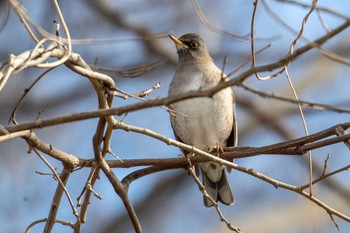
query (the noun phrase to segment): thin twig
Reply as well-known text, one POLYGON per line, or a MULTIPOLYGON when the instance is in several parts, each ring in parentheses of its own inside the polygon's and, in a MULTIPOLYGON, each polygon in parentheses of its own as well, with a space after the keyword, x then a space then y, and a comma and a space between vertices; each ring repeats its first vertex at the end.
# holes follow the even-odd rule
MULTIPOLYGON (((341 13, 326 7, 324 7, 318 6, 316 9, 332 15, 343 19, 348 20, 350 19, 347 15, 341 14, 341 13)), ((302 1, 286 0, 275 0, 275 1, 284 3, 288 3, 290 5, 294 4, 295 5, 303 7, 309 9, 311 8, 311 5, 306 3, 300 2, 302 1)))
POLYGON ((40 65, 43 67, 55 67, 60 65, 67 61, 70 56, 71 56, 72 52, 72 47, 70 33, 64 18, 62 14, 61 10, 57 1, 58 0, 52 0, 55 8, 58 15, 67 39, 67 51, 58 61, 50 63, 49 65, 40 65))
MULTIPOLYGON (((40 223, 47 222, 48 219, 46 218, 42 219, 40 219, 33 222, 26 228, 25 233, 30 233, 31 228, 40 223)), ((73 223, 57 219, 56 218, 55 223, 58 223, 64 226, 70 226, 71 228, 75 228, 74 227, 73 223)))
POLYGON ((194 180, 198 186, 204 197, 205 198, 209 199, 209 200, 213 205, 220 218, 220 221, 224 222, 228 228, 229 229, 237 233, 241 233, 241 230, 237 227, 232 224, 229 220, 227 220, 221 211, 219 206, 217 202, 210 197, 206 190, 204 186, 200 181, 196 174, 195 170, 193 166, 190 166, 188 170, 192 176, 194 180))
MULTIPOLYGON (((348 166, 345 166, 341 168, 335 170, 331 172, 324 174, 323 174, 318 178, 312 181, 313 184, 315 184, 327 178, 342 172, 350 169, 350 165, 346 165, 348 166)), ((302 191, 303 190, 309 187, 309 183, 308 183, 306 184, 305 184, 299 187, 302 191)))
MULTIPOLYGON (((234 74, 240 70, 247 64, 251 61, 252 57, 252 55, 251 55, 246 59, 238 66, 232 71, 226 75, 228 76, 226 77, 230 77, 234 74)), ((256 52, 255 55, 259 54, 265 50, 271 47, 272 45, 272 43, 270 43, 268 44, 256 52)))
MULTIPOLYGON (((255 38, 254 34, 255 30, 255 18, 258 6, 259 0, 254 0, 253 5, 254 5, 252 17, 251 22, 251 33, 250 37, 251 41, 251 59, 252 63, 251 67, 254 68, 256 67, 256 62, 255 53, 256 55, 255 48, 255 38)), ((284 66, 283 68, 276 72, 272 74, 265 77, 260 76, 258 72, 253 73, 256 77, 257 78, 262 81, 268 80, 270 79, 278 76, 284 72, 284 66)))
MULTIPOLYGON (((291 185, 277 180, 267 176, 261 173, 259 173, 250 168, 243 167, 236 164, 229 163, 225 161, 220 162, 227 166, 229 166, 237 170, 248 174, 264 181, 273 185, 273 187, 286 189, 291 191, 297 193, 313 202, 319 206, 327 212, 332 214, 350 223, 350 217, 345 215, 340 212, 335 210, 318 199, 314 196, 310 196, 310 193, 303 191, 304 187, 309 187, 309 183, 304 186, 299 186, 301 187, 291 185)), ((153 172, 157 172, 163 170, 167 170, 166 168, 158 165, 156 169, 148 168, 142 170, 147 170, 147 174, 151 174, 153 172)), ((183 165, 179 167, 188 167, 188 158, 175 158, 179 160, 183 160, 183 165)), ((137 179, 138 175, 138 171, 135 171, 132 180, 137 179)), ((193 158, 191 156, 191 163, 195 162, 193 158)), ((128 161, 124 160, 124 165, 128 163, 128 161)), ((172 164, 171 168, 174 168, 172 164)), ((329 174, 325 176, 330 176, 329 174)), ((127 183, 130 184, 130 182, 127 183)))
POLYGON ((24 92, 20 98, 17 102, 14 108, 11 113, 10 118, 8 121, 9 125, 11 121, 15 120, 16 116, 16 112, 20 104, 23 100, 28 94, 31 90, 39 81, 42 78, 48 73, 54 69, 56 67, 53 67, 46 70, 40 75, 36 78, 30 86, 24 90, 24 92))
POLYGON ((127 68, 118 70, 94 65, 92 70, 106 72, 115 75, 119 77, 134 78, 143 76, 144 74, 153 70, 165 64, 168 60, 168 59, 164 57, 154 62, 149 64, 136 66, 136 67, 127 68))
MULTIPOLYGON (((309 177, 310 187, 309 185, 310 191, 310 195, 311 197, 313 193, 312 190, 312 173, 313 175, 312 153, 310 149, 308 152, 307 150, 309 161, 309 177)), ((285 67, 285 71, 286 77, 288 81, 290 87, 292 91, 294 97, 296 101, 299 101, 299 99, 295 89, 288 71, 288 67, 286 65, 285 67)), ((306 136, 310 135, 309 134, 307 125, 304 114, 302 109, 301 104, 298 104, 298 110, 301 117, 304 130, 306 136)), ((291 54, 293 50, 292 47, 294 46, 291 46, 291 52, 290 50, 291 54)))
MULTIPOLYGON (((294 52, 294 48, 295 46, 302 36, 304 32, 305 25, 307 22, 309 17, 316 7, 318 2, 317 0, 313 0, 313 2, 312 6, 309 11, 305 16, 302 21, 301 29, 300 30, 297 36, 293 41, 290 46, 289 54, 292 55, 294 52)), ((312 153, 310 149, 307 153, 308 153, 309 161, 309 170, 310 196, 314 195, 313 194, 312 189, 312 180, 313 180, 312 176, 313 172, 312 159, 312 153)), ((298 96, 291 80, 291 78, 288 71, 288 67, 290 63, 289 63, 287 64, 286 64, 284 68, 285 68, 286 77, 288 81, 290 87, 293 93, 293 95, 296 101, 298 101, 298 96)), ((298 103, 298 108, 302 121, 306 137, 309 134, 308 129, 301 105, 299 104, 298 103)))
POLYGON ((331 154, 328 154, 324 162, 323 170, 321 176, 321 177, 325 175, 328 165, 328 162, 331 156, 329 155, 331 154))
POLYGON ((25 12, 23 8, 19 2, 15 0, 9 0, 9 3, 12 7, 18 16, 34 42, 39 43, 39 40, 35 35, 29 26, 27 22, 28 18, 27 19, 27 15, 25 12))
POLYGON ((317 8, 316 7, 316 12, 320 22, 321 22, 322 27, 324 28, 327 33, 328 31, 329 33, 330 29, 326 23, 325 22, 319 9, 317 8))
POLYGON ((341 233, 340 229, 338 225, 333 217, 333 214, 329 213, 330 218, 334 225, 337 230, 338 233, 341 233))
MULTIPOLYGON (((350 60, 336 54, 324 48, 319 44, 315 41, 315 42, 306 38, 303 36, 300 38, 302 39, 308 43, 314 43, 314 47, 320 50, 322 54, 323 55, 327 58, 336 62, 341 63, 345 65, 350 66, 350 60)), ((268 6, 265 0, 261 0, 262 4, 271 16, 279 23, 285 28, 295 34, 299 33, 291 27, 268 6)), ((348 21, 350 18, 341 15, 335 12, 332 12, 333 15, 337 15, 339 17, 343 18, 348 21)), ((312 6, 307 4, 303 5, 302 3, 298 3, 309 9, 313 7, 312 6)), ((326 8, 319 8, 317 9, 321 9, 326 12, 326 8)), ((285 1, 291 3, 295 1, 285 1)), ((280 0, 275 0, 278 1, 280 0)))
POLYGON ((64 192, 66 196, 73 211, 73 213, 76 217, 78 222, 79 220, 79 215, 70 196, 68 191, 65 186, 70 174, 71 173, 69 168, 65 167, 60 175, 58 175, 56 171, 52 166, 41 154, 36 148, 33 148, 33 150, 52 172, 54 176, 57 179, 58 183, 58 187, 57 185, 55 196, 54 196, 50 210, 44 230, 45 233, 50 232, 52 232, 51 231, 56 220, 56 218, 57 214, 62 197, 63 192, 64 192))
POLYGON ((246 90, 258 95, 262 97, 270 98, 291 103, 299 104, 304 107, 308 107, 313 108, 317 110, 324 111, 322 110, 331 111, 342 113, 350 113, 350 109, 337 107, 335 106, 321 103, 311 102, 309 101, 292 98, 285 96, 279 95, 275 93, 268 93, 254 88, 250 86, 245 83, 242 83, 237 86, 243 87, 246 90))
POLYGON ((218 28, 212 24, 208 21, 205 15, 201 9, 197 1, 195 0, 191 0, 191 2, 193 6, 195 9, 195 11, 201 22, 204 25, 211 30, 217 33, 225 36, 232 39, 238 40, 249 41, 249 36, 239 36, 218 28))

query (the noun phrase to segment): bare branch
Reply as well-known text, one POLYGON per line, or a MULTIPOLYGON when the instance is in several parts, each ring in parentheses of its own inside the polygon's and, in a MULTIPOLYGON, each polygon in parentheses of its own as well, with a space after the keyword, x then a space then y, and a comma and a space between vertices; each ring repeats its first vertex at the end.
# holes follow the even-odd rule
MULTIPOLYGON (((326 147, 342 142, 350 149, 350 135, 346 131, 350 126, 350 122, 345 122, 300 138, 289 140, 294 137, 277 117, 259 112, 254 103, 244 105, 263 120, 271 121, 270 127, 288 140, 260 147, 227 147, 223 151, 210 153, 198 149, 192 145, 185 144, 146 128, 127 124, 123 122, 128 113, 152 107, 160 107, 172 113, 168 106, 176 102, 192 98, 205 97, 211 98, 217 92, 225 88, 236 85, 261 96, 297 104, 303 118, 302 107, 306 106, 318 109, 346 113, 350 113, 348 109, 321 103, 299 100, 288 73, 288 66, 315 47, 323 54, 333 60, 349 65, 349 60, 321 47, 329 40, 335 37, 350 26, 350 18, 328 9, 317 6, 317 0, 313 0, 312 5, 291 1, 282 1, 292 4, 308 8, 298 31, 290 27, 270 9, 264 0, 260 0, 270 16, 296 35, 285 56, 261 67, 256 65, 256 55, 272 45, 267 45, 259 51, 255 52, 257 38, 254 34, 256 25, 255 18, 260 7, 259 0, 254 0, 254 6, 250 21, 250 35, 242 37, 220 29, 209 22, 197 0, 191 1, 198 18, 206 28, 229 38, 246 40, 250 36, 250 58, 228 74, 232 79, 206 90, 193 91, 176 96, 148 100, 144 98, 160 87, 160 82, 150 87, 141 87, 139 92, 131 94, 126 90, 121 90, 110 76, 99 71, 130 77, 140 76, 163 65, 166 61, 175 62, 174 57, 155 40, 164 37, 164 33, 152 33, 150 29, 127 20, 123 11, 114 7, 108 2, 103 0, 89 1, 95 11, 116 26, 127 30, 136 36, 130 38, 73 40, 70 35, 70 31, 57 0, 52 0, 54 14, 58 19, 52 27, 56 32, 55 36, 45 30, 32 19, 21 4, 15 0, 10 0, 9 4, 18 16, 27 32, 35 44, 32 48, 17 55, 11 54, 5 64, 0 67, 0 91, 2 91, 12 76, 31 67, 40 69, 47 68, 25 91, 16 104, 11 114, 10 122, 6 126, 0 125, 0 143, 21 136, 49 168, 52 173, 37 173, 53 176, 58 182, 47 218, 32 222, 27 228, 27 233, 37 224, 45 222, 44 232, 51 232, 55 223, 59 223, 71 227, 75 233, 80 232, 81 225, 86 222, 91 195, 101 199, 102 197, 94 187, 102 172, 107 178, 115 192, 122 201, 135 232, 142 232, 142 227, 128 194, 132 182, 150 174, 172 169, 189 169, 203 196, 209 196, 191 166, 202 162, 213 161, 249 175, 273 186, 294 192, 317 205, 329 214, 331 220, 339 232, 338 224, 334 221, 334 215, 350 223, 350 217, 336 210, 332 206, 325 203, 306 189, 316 184, 327 183, 329 178, 346 170, 350 169, 350 165, 343 165, 335 170, 329 163, 329 157, 325 160, 322 174, 316 180, 310 176, 309 184, 292 185, 243 166, 230 162, 234 159, 268 154, 276 156, 291 155, 297 159, 314 149, 326 147), (18 107, 31 89, 44 76, 51 70, 62 65, 66 66, 72 71, 88 79, 96 96, 98 105, 95 111, 79 112, 52 118, 40 119, 40 111, 36 120, 26 123, 17 124, 16 115, 18 107), (91 66, 72 48, 72 43, 96 43, 125 42, 133 40, 142 40, 148 50, 163 58, 155 62, 145 61, 143 65, 115 71, 91 66), (170 158, 106 160, 106 155, 113 152, 111 147, 113 130, 130 131, 182 149, 196 155, 186 158, 170 158), (37 129, 95 118, 99 118, 92 142, 93 150, 89 158, 73 155, 56 148, 40 139, 33 131, 37 129), (294 98, 273 94, 258 90, 245 84, 244 81, 255 75, 262 81, 278 75, 286 71, 287 78, 294 94, 294 98), (90 173, 77 200, 80 214, 76 208, 65 185, 73 171, 90 168, 90 173), (311 42, 303 37, 306 23, 311 14, 315 9, 320 23, 326 34, 311 42), (76 219, 74 223, 56 219, 64 192, 68 199, 70 207, 76 219), (334 15, 345 22, 333 29, 329 28, 326 22, 327 18, 323 19, 323 12, 334 15), (137 104, 123 105, 111 105, 116 97, 126 98, 131 97, 138 100, 137 104), (44 153, 63 164, 63 170, 60 175, 40 152, 44 153), (117 176, 113 168, 137 168, 122 179, 117 176), (298 49, 294 47, 304 38, 308 43, 298 49), (241 70, 249 59, 253 64, 245 70, 241 70), (260 72, 272 72, 266 77, 259 76, 260 72), (123 115, 122 120, 117 121, 115 115, 123 115)), ((238 228, 234 226, 225 218, 218 204, 212 201, 221 220, 233 231, 240 232, 238 228)), ((226 67, 227 61, 225 57, 222 71, 226 67)), ((308 134, 304 118, 305 133, 308 134)))
POLYGON ((72 168, 75 168, 80 163, 79 159, 75 156, 62 151, 57 149, 51 145, 44 142, 37 137, 34 132, 32 132, 27 136, 23 137, 31 147, 36 148, 40 151, 51 156, 52 157, 60 161, 61 161, 68 166, 72 168))
POLYGON ((219 206, 217 202, 210 197, 206 190, 204 186, 200 181, 196 174, 195 170, 193 166, 190 166, 188 170, 198 186, 204 197, 209 199, 212 203, 214 207, 220 218, 220 221, 224 222, 229 230, 233 231, 237 233, 241 233, 241 230, 228 221, 225 217, 221 211, 219 206))
MULTIPOLYGON (((324 56, 334 61, 344 64, 348 66, 350 65, 350 61, 344 57, 338 55, 324 48, 323 48, 320 43, 319 45, 315 44, 315 47, 319 49, 324 56)), ((274 12, 273 12, 267 4, 265 0, 261 0, 262 4, 271 16, 279 23, 284 27, 290 31, 295 34, 299 33, 291 27, 280 17, 274 12)), ((332 14, 337 15, 337 16, 346 19, 344 20, 349 20, 350 18, 341 15, 335 12, 332 12, 332 14)), ((300 38, 309 43, 314 43, 311 41, 303 36, 300 38)), ((312 6, 305 4, 299 3, 302 5, 310 9, 312 6)), ((314 8, 317 9, 326 9, 324 8, 314 8)), ((287 1, 290 2, 295 2, 293 1, 287 1)), ((275 0, 278 1, 282 1, 280 0, 275 0)))
POLYGON ((210 23, 207 19, 205 15, 201 9, 197 1, 195 0, 191 0, 191 2, 193 6, 195 9, 195 11, 200 20, 202 24, 209 28, 211 30, 219 34, 221 34, 227 37, 232 39, 239 40, 247 41, 249 40, 249 36, 239 36, 218 28, 214 25, 210 23))
POLYGON ((100 71, 115 75, 119 77, 133 78, 140 77, 148 72, 160 67, 161 66, 165 64, 168 60, 168 59, 164 57, 154 62, 149 64, 128 68, 118 70, 94 65, 93 69, 97 71, 100 71))
POLYGON ((70 169, 64 168, 60 176, 58 176, 56 172, 45 160, 41 155, 40 157, 40 153, 37 153, 42 160, 48 165, 50 169, 53 173, 58 181, 58 183, 55 194, 53 198, 49 214, 46 223, 45 227, 43 232, 48 233, 46 232, 51 232, 51 231, 56 220, 57 213, 59 208, 63 193, 64 191, 70 201, 70 204, 73 210, 75 216, 79 219, 77 211, 76 211, 73 203, 72 203, 67 190, 65 186, 68 180, 70 173, 70 169))
POLYGON ((350 109, 343 108, 321 103, 312 102, 304 100, 296 99, 285 96, 279 95, 275 93, 268 93, 254 88, 244 83, 242 83, 238 85, 246 90, 258 95, 262 97, 270 98, 291 103, 299 104, 304 107, 308 107, 313 108, 317 110, 324 111, 322 110, 331 111, 342 113, 350 113, 350 109))

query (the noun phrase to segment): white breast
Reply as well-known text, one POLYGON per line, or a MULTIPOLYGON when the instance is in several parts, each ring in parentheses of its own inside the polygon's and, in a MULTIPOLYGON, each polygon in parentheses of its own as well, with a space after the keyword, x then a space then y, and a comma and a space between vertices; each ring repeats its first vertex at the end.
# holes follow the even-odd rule
MULTIPOLYGON (((227 139, 231 133, 233 121, 233 108, 231 90, 232 89, 228 88, 219 92, 212 97, 200 98, 194 98, 176 103, 171 106, 175 111, 175 117, 171 116, 172 125, 177 136, 185 143, 196 146, 198 149, 206 150, 217 145, 224 147, 227 139)), ((201 86, 201 79, 200 74, 197 74, 191 78, 191 82, 184 86, 182 90, 184 92, 192 90, 194 86, 201 86)))
MULTIPOLYGON (((231 88, 226 88, 217 93, 212 97, 208 97, 194 98, 178 102, 171 105, 174 111, 175 116, 171 116, 171 120, 174 131, 178 138, 187 144, 193 145, 199 149, 206 150, 217 145, 225 148, 227 139, 232 131, 233 121, 233 97, 231 88)), ((210 62, 204 65, 194 63, 182 64, 178 67, 169 89, 169 96, 171 96, 191 91, 202 90, 210 88, 218 84, 221 79, 221 71, 214 63, 210 62), (198 65, 201 65, 200 70, 198 65)))

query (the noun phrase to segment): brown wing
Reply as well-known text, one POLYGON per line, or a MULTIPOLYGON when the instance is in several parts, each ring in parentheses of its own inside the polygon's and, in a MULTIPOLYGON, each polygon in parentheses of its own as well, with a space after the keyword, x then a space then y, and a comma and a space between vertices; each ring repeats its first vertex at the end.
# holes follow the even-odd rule
MULTIPOLYGON (((238 142, 238 131, 236 118, 235 103, 235 98, 233 93, 232 91, 233 103, 233 121, 232 130, 230 135, 227 140, 226 145, 228 147, 233 147, 237 146, 238 142)), ((228 172, 231 172, 232 169, 231 168, 227 168, 228 172)), ((233 159, 229 161, 232 162, 233 162, 233 159)))
MULTIPOLYGON (((169 122, 171 122, 171 126, 173 130, 174 135, 176 140, 182 143, 185 143, 180 139, 182 138, 178 137, 174 129, 172 121, 169 122)), ((195 172, 198 177, 200 174, 199 170, 199 166, 197 164, 195 167, 195 172)), ((188 153, 180 148, 181 152, 185 155, 188 153)))

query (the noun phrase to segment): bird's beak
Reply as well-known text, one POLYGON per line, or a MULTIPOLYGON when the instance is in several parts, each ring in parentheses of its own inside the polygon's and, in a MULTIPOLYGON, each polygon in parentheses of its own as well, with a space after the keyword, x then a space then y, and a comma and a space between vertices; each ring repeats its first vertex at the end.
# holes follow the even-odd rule
POLYGON ((182 47, 186 47, 188 46, 181 41, 172 35, 168 34, 170 35, 168 35, 173 42, 177 45, 182 47))

